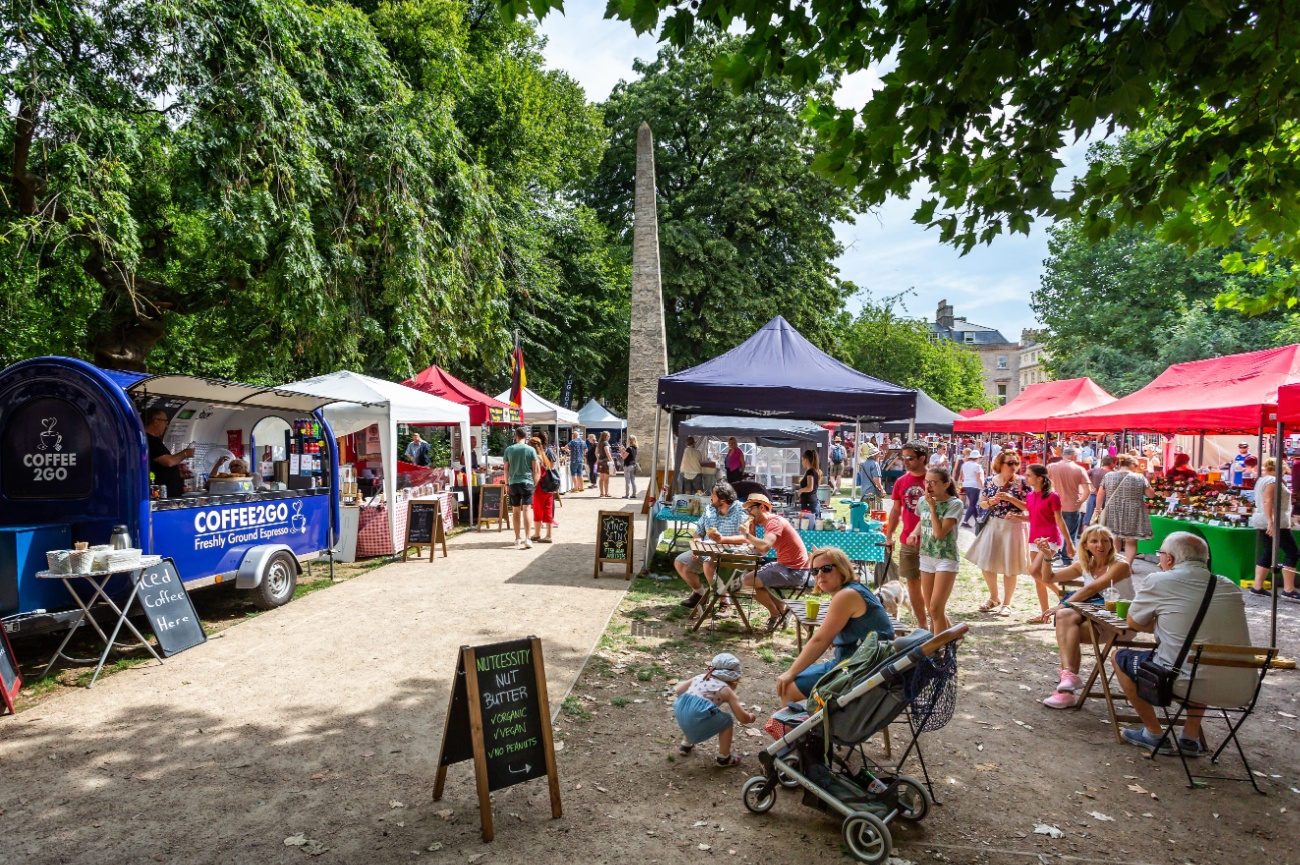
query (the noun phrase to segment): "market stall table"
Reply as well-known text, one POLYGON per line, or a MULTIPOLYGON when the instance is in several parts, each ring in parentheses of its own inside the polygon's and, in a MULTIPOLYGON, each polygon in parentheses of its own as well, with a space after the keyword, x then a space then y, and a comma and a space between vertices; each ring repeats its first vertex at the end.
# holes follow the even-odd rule
POLYGON ((1109 684, 1114 671, 1110 655, 1113 649, 1120 648, 1153 649, 1156 644, 1154 640, 1130 628, 1115 613, 1107 611, 1102 605, 1090 603, 1069 603, 1070 608, 1082 615, 1088 627, 1095 656, 1095 665, 1085 681, 1074 709, 1079 710, 1089 697, 1103 697, 1116 741, 1123 744, 1120 722, 1140 723, 1141 719, 1136 714, 1128 713, 1121 714, 1115 704, 1116 699, 1128 700, 1122 691, 1116 695, 1109 684), (1101 692, 1094 692, 1092 688, 1099 679, 1101 683, 1101 692))
POLYGON ((693 527, 699 522, 700 515, 656 503, 653 507, 653 517, 651 526, 652 536, 656 546, 661 535, 668 531, 671 523, 671 533, 667 552, 670 554, 680 546, 685 548, 686 544, 679 544, 683 529, 688 536, 692 533, 693 527))
POLYGON ((1209 523, 1175 519, 1152 514, 1151 521, 1154 537, 1150 540, 1138 542, 1138 553, 1153 555, 1157 553, 1164 539, 1173 532, 1182 531, 1190 532, 1204 539, 1209 547, 1211 568, 1214 573, 1228 578, 1239 585, 1244 581, 1253 581, 1256 557, 1256 536, 1254 528, 1222 525, 1216 526, 1209 523))
POLYGON ((60 579, 81 611, 70 623, 68 631, 41 675, 46 676, 60 658, 75 663, 91 663, 95 659, 80 659, 64 654, 64 649, 81 625, 88 621, 105 645, 95 670, 86 687, 92 687, 101 671, 123 625, 129 629, 139 643, 161 664, 163 659, 129 619, 128 615, 140 589, 139 577, 145 569, 161 563, 162 556, 142 556, 136 560, 100 571, 71 574, 61 574, 43 570, 34 574, 37 579, 60 579), (105 590, 109 580, 123 574, 129 575, 133 588, 120 608, 105 590), (105 633, 91 612, 92 608, 100 605, 105 606, 112 611, 116 618, 111 636, 105 633), (83 580, 93 588, 90 599, 85 601, 71 580, 83 580))

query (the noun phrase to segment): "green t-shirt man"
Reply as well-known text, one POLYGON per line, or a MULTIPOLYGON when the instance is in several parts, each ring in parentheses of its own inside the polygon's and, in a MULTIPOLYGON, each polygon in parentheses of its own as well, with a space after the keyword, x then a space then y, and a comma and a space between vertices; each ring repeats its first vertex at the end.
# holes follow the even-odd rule
POLYGON ((504 453, 504 457, 507 467, 507 483, 512 485, 519 483, 533 484, 534 480, 532 466, 537 460, 536 451, 523 441, 516 441, 516 443, 506 448, 504 453))

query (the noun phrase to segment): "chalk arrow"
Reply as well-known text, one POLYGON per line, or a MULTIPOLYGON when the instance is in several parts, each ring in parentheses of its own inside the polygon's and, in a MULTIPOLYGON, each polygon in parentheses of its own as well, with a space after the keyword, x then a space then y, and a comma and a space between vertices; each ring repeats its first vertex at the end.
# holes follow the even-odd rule
POLYGON ((531 768, 530 764, 525 763, 523 769, 516 771, 512 766, 507 766, 509 771, 514 774, 520 774, 527 773, 531 768))

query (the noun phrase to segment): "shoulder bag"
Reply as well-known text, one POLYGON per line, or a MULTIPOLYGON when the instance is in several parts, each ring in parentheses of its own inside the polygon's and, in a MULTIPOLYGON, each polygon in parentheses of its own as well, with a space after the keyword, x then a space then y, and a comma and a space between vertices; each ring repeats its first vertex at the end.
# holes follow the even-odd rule
POLYGON ((1186 656, 1207 611, 1213 595, 1217 578, 1211 573, 1206 591, 1195 619, 1174 663, 1170 665, 1153 656, 1140 664, 1137 670, 1136 686, 1139 698, 1153 706, 1166 707, 1172 703, 1174 696, 1173 689, 1186 656))
POLYGON ((546 459, 539 483, 539 487, 542 492, 554 494, 560 490, 561 486, 561 482, 559 472, 555 466, 554 459, 547 452, 546 459))

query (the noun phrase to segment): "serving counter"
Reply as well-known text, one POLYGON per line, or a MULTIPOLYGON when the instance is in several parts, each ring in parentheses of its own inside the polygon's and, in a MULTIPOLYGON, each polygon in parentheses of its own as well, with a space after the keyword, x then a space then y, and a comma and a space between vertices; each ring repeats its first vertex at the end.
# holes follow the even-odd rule
POLYGON ((1254 528, 1219 525, 1152 515, 1151 520, 1154 536, 1151 540, 1138 542, 1138 553, 1154 555, 1158 552, 1162 542, 1171 533, 1181 531, 1190 532, 1204 539, 1209 546, 1213 573, 1228 577, 1239 584, 1244 580, 1253 580, 1256 554, 1256 533, 1254 528))

